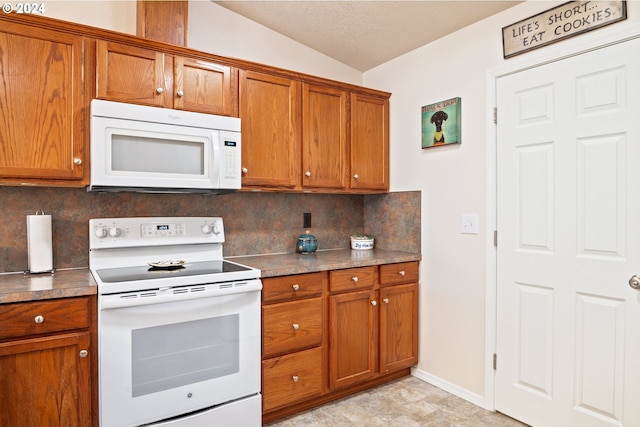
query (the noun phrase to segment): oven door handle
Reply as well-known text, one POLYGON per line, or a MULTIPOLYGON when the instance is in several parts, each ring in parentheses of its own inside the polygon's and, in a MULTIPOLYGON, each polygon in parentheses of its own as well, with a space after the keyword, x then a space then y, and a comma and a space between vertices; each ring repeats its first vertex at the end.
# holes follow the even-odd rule
POLYGON ((139 306, 183 301, 188 300, 215 297, 228 296, 260 291, 263 287, 259 278, 247 281, 210 285, 199 285, 180 287, 171 287, 119 294, 105 295, 99 295, 99 310, 105 310, 139 306))

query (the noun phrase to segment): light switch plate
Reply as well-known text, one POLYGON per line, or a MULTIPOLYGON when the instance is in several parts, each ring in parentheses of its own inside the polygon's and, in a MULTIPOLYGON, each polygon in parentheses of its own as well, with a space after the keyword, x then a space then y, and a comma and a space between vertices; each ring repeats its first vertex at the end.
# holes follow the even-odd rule
POLYGON ((462 214, 461 217, 460 230, 461 234, 479 234, 478 227, 478 214, 462 214))

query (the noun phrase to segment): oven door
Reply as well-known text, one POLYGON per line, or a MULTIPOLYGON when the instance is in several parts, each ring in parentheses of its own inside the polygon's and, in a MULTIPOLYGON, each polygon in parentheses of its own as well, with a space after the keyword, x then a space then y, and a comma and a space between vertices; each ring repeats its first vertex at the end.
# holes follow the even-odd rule
MULTIPOLYGON (((261 342, 260 299, 260 281, 255 279, 257 290, 223 290, 220 295, 194 299, 182 299, 181 294, 176 294, 175 300, 154 304, 140 297, 132 298, 129 306, 123 304, 127 294, 100 295, 99 326, 99 359, 100 415, 102 427, 137 426, 191 413, 245 397, 259 394, 261 386, 260 367, 261 342), (118 299, 117 303, 110 304, 112 299, 118 299)), ((261 415, 259 410, 245 414, 248 419, 254 418, 256 427, 260 425, 261 415)), ((224 419, 215 425, 226 425, 224 419)))

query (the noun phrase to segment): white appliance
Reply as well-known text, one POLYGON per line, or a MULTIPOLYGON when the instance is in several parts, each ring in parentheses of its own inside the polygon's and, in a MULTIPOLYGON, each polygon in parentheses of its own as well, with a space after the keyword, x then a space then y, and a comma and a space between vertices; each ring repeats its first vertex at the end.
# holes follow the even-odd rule
POLYGON ((93 99, 91 103, 91 182, 87 191, 197 192, 210 192, 214 193, 235 191, 241 187, 241 144, 240 119, 236 118, 93 99))
POLYGON ((111 218, 90 220, 90 270, 98 285, 99 395, 101 427, 150 426, 193 427, 212 426, 261 427, 261 290, 260 271, 223 259, 224 226, 221 217, 149 217, 145 218, 111 218))

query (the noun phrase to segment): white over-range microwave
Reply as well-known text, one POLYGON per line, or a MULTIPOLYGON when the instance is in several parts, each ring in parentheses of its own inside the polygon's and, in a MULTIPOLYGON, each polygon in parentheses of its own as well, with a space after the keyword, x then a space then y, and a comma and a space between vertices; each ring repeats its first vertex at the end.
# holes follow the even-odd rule
POLYGON ((101 100, 92 100, 91 108, 91 181, 87 191, 129 191, 186 193, 190 192, 213 193, 236 191, 241 187, 241 144, 240 119, 229 117, 101 100))

